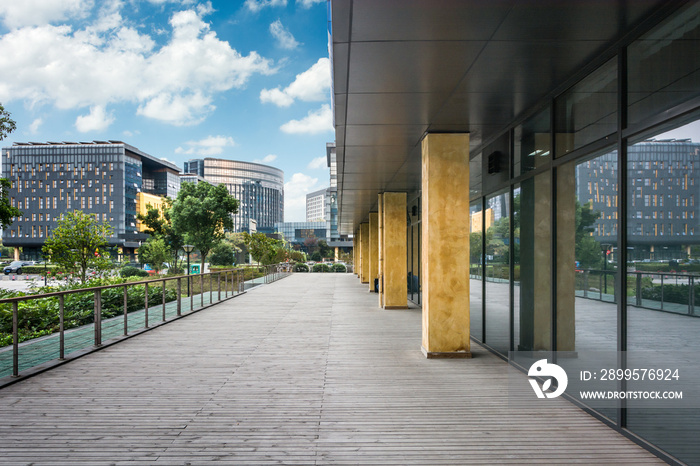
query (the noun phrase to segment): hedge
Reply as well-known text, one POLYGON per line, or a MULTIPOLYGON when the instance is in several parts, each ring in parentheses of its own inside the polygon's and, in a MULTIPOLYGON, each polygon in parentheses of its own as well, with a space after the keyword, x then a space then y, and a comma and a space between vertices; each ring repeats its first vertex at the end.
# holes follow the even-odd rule
POLYGON ((345 265, 343 264, 333 264, 331 268, 333 272, 340 273, 346 273, 347 271, 347 269, 345 265))
POLYGON ((309 267, 307 264, 301 263, 296 263, 293 268, 293 272, 309 272, 309 267))
POLYGON ((312 271, 316 273, 324 273, 331 272, 331 268, 328 264, 319 263, 314 265, 312 271))

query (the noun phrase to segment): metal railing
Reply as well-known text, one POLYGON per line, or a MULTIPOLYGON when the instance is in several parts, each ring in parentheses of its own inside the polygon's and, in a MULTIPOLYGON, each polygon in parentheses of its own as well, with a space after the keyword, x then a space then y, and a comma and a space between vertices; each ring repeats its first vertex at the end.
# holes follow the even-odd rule
POLYGON ((0 380, 6 376, 18 377, 21 372, 53 360, 63 361, 71 353, 102 346, 105 340, 123 338, 237 296, 250 287, 274 282, 290 274, 276 265, 254 269, 231 269, 200 274, 147 280, 42 294, 0 299, 0 312, 12 314, 12 345, 0 349, 0 380), (47 324, 52 333, 38 338, 32 338, 20 343, 20 323, 31 313, 43 309, 52 309, 45 314, 54 322, 47 324))

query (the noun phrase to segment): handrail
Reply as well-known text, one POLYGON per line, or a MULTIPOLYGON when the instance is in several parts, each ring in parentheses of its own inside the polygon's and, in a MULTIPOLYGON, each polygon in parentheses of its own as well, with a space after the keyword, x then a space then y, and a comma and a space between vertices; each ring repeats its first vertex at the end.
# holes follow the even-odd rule
MULTIPOLYGON (((258 272, 262 272, 261 281, 255 278, 246 282, 244 269, 236 268, 191 275, 183 275, 70 290, 0 299, 0 305, 11 305, 12 311, 11 377, 18 378, 22 364, 22 370, 28 370, 52 360, 65 360, 66 350, 66 334, 75 335, 78 341, 68 352, 81 351, 91 346, 98 347, 103 346, 103 339, 123 338, 138 330, 151 328, 158 318, 149 314, 149 309, 162 305, 161 324, 182 316, 184 299, 190 298, 190 313, 244 293, 248 282, 252 286, 276 281, 289 275, 276 264, 257 268, 258 272), (29 363, 21 364, 19 339, 20 303, 33 300, 47 300, 58 299, 58 330, 49 335, 24 341, 21 346, 23 358, 30 359, 29 363), (86 294, 93 293, 92 313, 77 316, 84 321, 92 318, 90 323, 67 329, 66 314, 66 296, 80 293, 86 294), (117 288, 123 288, 123 296, 119 307, 110 306, 107 321, 103 320, 103 291, 117 288), (141 307, 134 308, 134 302, 129 303, 129 288, 143 286, 144 295, 141 307), (149 303, 149 288, 156 291, 157 301, 149 303), (200 294, 199 306, 195 309, 194 296, 200 294), (176 281, 175 290, 167 287, 167 282, 176 281), (187 285, 187 294, 183 296, 183 279, 187 285), (122 325, 118 321, 122 319, 118 314, 121 306, 123 314, 122 325), (109 329, 103 328, 105 322, 109 323, 109 329), (176 295, 167 297, 168 290, 176 295), (122 327, 118 336, 113 332, 122 327), (34 356, 25 357, 28 352, 34 356), (205 306, 205 293, 208 299, 205 306), (205 287, 205 276, 208 282, 205 287)), ((9 371, 10 359, 3 356, 9 356, 10 346, 0 349, 0 386, 4 385, 2 372, 9 371)), ((56 319, 55 313, 48 316, 56 319)))

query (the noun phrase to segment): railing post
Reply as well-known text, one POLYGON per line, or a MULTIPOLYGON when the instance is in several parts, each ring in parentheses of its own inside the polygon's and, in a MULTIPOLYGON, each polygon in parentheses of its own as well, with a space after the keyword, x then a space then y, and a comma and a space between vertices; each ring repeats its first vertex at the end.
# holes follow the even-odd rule
POLYGON ((145 309, 144 317, 145 321, 144 324, 144 328, 148 328, 149 326, 148 320, 149 314, 148 316, 149 304, 149 295, 148 285, 147 281, 144 285, 145 290, 145 294, 144 311, 145 309))
POLYGON ((203 269, 200 274, 200 301, 201 307, 204 307, 204 276, 203 269))
POLYGON ((636 305, 640 307, 641 307, 642 303, 641 288, 641 274, 638 272, 636 272, 636 305))
POLYGON ((165 278, 162 282, 162 321, 164 322, 166 319, 166 282, 165 278))
POLYGON ((584 269, 583 274, 583 294, 584 298, 588 298, 588 285, 589 271, 584 269))
POLYGON ((188 282, 188 290, 190 290, 190 310, 192 313, 193 309, 193 296, 194 294, 192 276, 190 275, 187 276, 188 282))
POLYGON ((13 377, 18 377, 19 369, 19 359, 18 348, 19 344, 18 327, 18 302, 13 300, 12 307, 12 324, 13 346, 13 355, 12 353, 13 361, 13 377))
POLYGON ((210 297, 209 295, 210 300, 209 302, 210 306, 212 304, 213 296, 213 282, 212 284, 213 278, 213 273, 210 272, 208 276, 209 280, 209 289, 210 297))
POLYGON ((181 277, 177 277, 177 316, 181 316, 181 301, 182 297, 181 290, 181 277))
POLYGON ((224 274, 224 297, 227 298, 228 296, 228 271, 225 271, 224 274))
POLYGON ((218 297, 218 301, 221 301, 221 279, 220 281, 221 276, 221 272, 220 271, 217 275, 217 285, 218 297))
POLYGON ((64 313, 64 296, 62 293, 59 297, 59 359, 63 361, 65 354, 65 336, 64 313))
POLYGON ((600 297, 601 302, 603 299, 603 279, 605 275, 605 272, 604 272, 600 275, 599 276, 599 281, 600 297))
POLYGON ((662 311, 664 308, 664 275, 662 272, 661 277, 661 302, 660 307, 662 311))
POLYGON ((101 346, 101 290, 94 290, 94 329, 95 333, 94 342, 95 346, 101 346))
POLYGON ((128 285, 125 284, 123 287, 123 305, 124 327, 124 336, 128 335, 128 293, 127 291, 128 285))
POLYGON ((688 286, 689 291, 689 295, 688 314, 692 316, 693 314, 694 316, 694 278, 693 276, 689 276, 689 288, 688 286))

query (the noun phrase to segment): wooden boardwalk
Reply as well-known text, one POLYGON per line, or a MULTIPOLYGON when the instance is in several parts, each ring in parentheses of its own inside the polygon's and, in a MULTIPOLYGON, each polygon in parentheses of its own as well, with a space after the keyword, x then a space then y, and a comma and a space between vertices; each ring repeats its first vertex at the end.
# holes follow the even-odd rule
POLYGON ((561 408, 544 410, 508 408, 508 365, 475 344, 472 360, 426 360, 420 352, 420 310, 378 310, 375 297, 350 274, 298 274, 238 297, 11 386, 0 391, 0 464, 244 464, 344 464, 447 465, 490 464, 663 464, 657 458, 563 400, 561 408))

